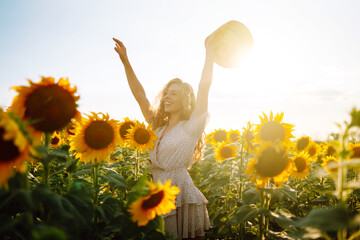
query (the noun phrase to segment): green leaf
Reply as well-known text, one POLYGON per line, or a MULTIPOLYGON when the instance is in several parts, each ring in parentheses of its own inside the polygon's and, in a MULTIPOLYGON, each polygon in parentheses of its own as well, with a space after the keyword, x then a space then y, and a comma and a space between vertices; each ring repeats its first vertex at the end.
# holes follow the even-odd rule
POLYGON ((31 192, 23 189, 18 189, 14 191, 15 197, 19 202, 19 203, 27 209, 32 209, 33 205, 32 199, 31 196, 31 192))
POLYGON ((324 203, 329 202, 329 197, 325 195, 320 195, 322 196, 319 196, 311 202, 315 203, 324 203))
POLYGON ((124 177, 117 173, 113 172, 109 172, 105 175, 99 175, 99 177, 100 177, 108 182, 109 182, 109 184, 112 189, 125 188, 126 188, 127 184, 126 183, 126 179, 125 181, 124 177))
POLYGON ((134 201, 140 197, 142 197, 149 193, 149 188, 146 183, 148 180, 149 182, 149 178, 147 175, 143 175, 143 176, 139 178, 136 184, 132 187, 131 191, 128 196, 128 202, 127 204, 128 206, 134 201))
POLYGON ((209 160, 213 158, 214 158, 215 154, 213 153, 205 156, 204 155, 204 160, 209 160))
POLYGON ((271 239, 282 240, 294 240, 297 238, 293 238, 287 235, 286 232, 277 232, 267 229, 269 230, 266 230, 267 233, 270 238, 271 236, 271 239))
POLYGON ((259 202, 260 196, 258 191, 254 188, 248 188, 244 190, 242 194, 242 199, 245 204, 251 204, 259 202))
POLYGON ((296 220, 295 226, 300 227, 309 227, 316 228, 323 232, 331 231, 335 231, 341 229, 346 229, 349 224, 349 215, 346 209, 342 206, 337 206, 333 207, 330 207, 326 209, 321 208, 315 209, 311 211, 304 217, 297 221, 296 220))
POLYGON ((63 150, 59 149, 56 150, 49 153, 48 152, 48 157, 49 155, 50 159, 60 159, 64 161, 66 161, 66 160, 69 156, 69 155, 68 151, 63 150))
POLYGON ((154 219, 154 220, 156 228, 156 231, 162 233, 163 236, 165 234, 165 230, 164 219, 162 217, 158 216, 154 219))
POLYGON ((283 186, 283 187, 279 189, 283 194, 287 196, 290 200, 297 201, 297 197, 296 192, 295 190, 289 187, 285 186, 283 186))
POLYGON ((294 230, 295 228, 295 221, 292 219, 296 217, 290 212, 286 209, 279 209, 274 212, 270 212, 270 216, 274 219, 276 223, 284 229, 294 230))
POLYGON ((17 214, 15 213, 20 212, 28 210, 32 210, 34 206, 31 196, 31 192, 24 189, 16 189, 6 194, 5 193, 1 199, 0 206, 0 210, 3 212, 8 212, 12 214, 17 214))
POLYGON ((269 212, 269 210, 265 208, 257 208, 253 207, 250 205, 242 205, 235 213, 235 215, 228 221, 232 224, 239 224, 246 221, 250 221, 257 217, 261 214, 265 214, 269 212))
POLYGON ((92 170, 89 169, 83 169, 85 170, 78 171, 73 173, 73 177, 76 177, 84 175, 90 175, 90 171, 92 170))
POLYGON ((14 229, 18 222, 10 216, 1 212, 0 215, 0 232, 1 236, 5 237, 6 239, 7 234, 8 234, 15 231, 14 229))
POLYGON ((278 188, 263 188, 264 192, 269 193, 271 195, 271 199, 274 201, 279 201, 283 199, 284 194, 282 190, 278 188))
POLYGON ((110 220, 116 216, 121 215, 122 211, 125 211, 124 207, 122 202, 117 199, 111 197, 109 198, 108 198, 100 205, 98 209, 101 209, 98 211, 101 211, 103 215, 103 219, 106 221, 112 221, 110 220))
POLYGON ((66 171, 70 173, 74 173, 76 170, 76 165, 78 161, 76 160, 71 160, 67 162, 66 165, 66 171))
POLYGON ((61 230, 59 228, 52 226, 41 225, 39 226, 38 226, 34 229, 33 230, 31 234, 32 236, 32 240, 64 240, 68 239, 67 235, 61 230))
POLYGON ((351 112, 350 114, 351 116, 351 122, 349 126, 349 128, 355 126, 360 127, 360 111, 356 111, 358 110, 354 107, 351 112))
POLYGON ((48 154, 48 149, 43 145, 39 145, 35 147, 35 150, 39 153, 45 156, 48 154))

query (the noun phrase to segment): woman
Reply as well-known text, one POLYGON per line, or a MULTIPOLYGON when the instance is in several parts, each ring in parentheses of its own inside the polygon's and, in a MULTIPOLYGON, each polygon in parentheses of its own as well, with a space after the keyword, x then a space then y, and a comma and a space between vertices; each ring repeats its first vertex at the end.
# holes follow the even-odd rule
POLYGON ((124 66, 129 86, 142 111, 144 117, 148 123, 151 123, 159 138, 155 144, 155 148, 150 152, 150 170, 156 183, 159 179, 163 184, 170 178, 173 185, 180 187, 180 192, 177 196, 176 203, 177 208, 164 216, 165 230, 176 237, 185 239, 189 238, 201 239, 204 235, 204 231, 210 228, 210 223, 206 207, 207 201, 203 194, 195 187, 191 178, 187 170, 192 166, 193 159, 198 160, 201 158, 201 148, 204 144, 203 132, 208 118, 208 95, 210 86, 212 81, 213 65, 213 60, 208 51, 207 52, 204 66, 199 86, 196 100, 192 89, 190 85, 177 78, 170 81, 160 93, 157 99, 159 103, 152 107, 147 98, 144 90, 141 84, 137 78, 127 57, 126 49, 122 42, 117 39, 113 38, 116 45, 115 50, 118 54, 124 66))

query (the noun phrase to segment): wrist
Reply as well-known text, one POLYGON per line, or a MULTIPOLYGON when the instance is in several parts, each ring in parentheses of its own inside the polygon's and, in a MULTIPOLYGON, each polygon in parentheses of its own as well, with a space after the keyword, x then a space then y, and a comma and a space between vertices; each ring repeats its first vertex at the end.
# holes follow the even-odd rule
POLYGON ((119 56, 121 61, 122 61, 123 64, 129 64, 129 61, 127 57, 123 56, 124 57, 120 56, 119 56))

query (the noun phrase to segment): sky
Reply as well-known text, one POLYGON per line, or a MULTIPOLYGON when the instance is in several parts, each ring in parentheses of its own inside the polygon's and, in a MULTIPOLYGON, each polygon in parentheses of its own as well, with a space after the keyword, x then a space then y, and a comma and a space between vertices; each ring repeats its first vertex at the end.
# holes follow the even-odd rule
POLYGON ((175 0, 171 1, 159 0, 97 0, 58 1, 38 0, 1 0, 0 5, 0 107, 10 106, 16 92, 9 87, 28 84, 26 78, 38 83, 42 76, 58 78, 69 78, 70 84, 76 86, 80 96, 79 109, 82 113, 99 112, 108 113, 112 119, 121 120, 126 117, 144 121, 141 111, 130 91, 122 64, 114 48, 113 36, 119 39, 125 44, 130 61, 151 103, 167 81, 177 77, 191 84, 196 94, 205 58, 204 41, 210 34, 223 24, 231 20, 239 21, 248 27, 254 40, 253 52, 239 67, 230 69, 215 65, 213 80, 209 96, 209 106, 210 120, 206 128, 207 134, 216 129, 243 129, 248 121, 254 124, 260 124, 259 115, 284 112, 283 122, 295 125, 293 135, 297 137, 308 136, 315 140, 326 140, 329 134, 338 130, 335 124, 349 120, 349 113, 353 107, 360 108, 360 16, 360 2, 355 0, 342 1, 338 0, 258 0, 254 1, 242 0, 175 0))

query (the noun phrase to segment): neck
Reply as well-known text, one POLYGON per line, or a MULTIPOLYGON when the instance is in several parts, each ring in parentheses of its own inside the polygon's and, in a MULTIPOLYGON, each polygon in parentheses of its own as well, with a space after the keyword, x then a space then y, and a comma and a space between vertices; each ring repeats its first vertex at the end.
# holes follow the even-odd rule
POLYGON ((170 114, 169 117, 168 124, 169 126, 173 126, 177 124, 178 123, 184 119, 181 118, 181 114, 180 113, 178 114, 170 114))

